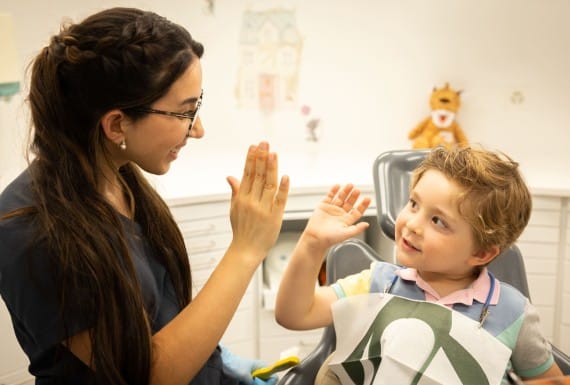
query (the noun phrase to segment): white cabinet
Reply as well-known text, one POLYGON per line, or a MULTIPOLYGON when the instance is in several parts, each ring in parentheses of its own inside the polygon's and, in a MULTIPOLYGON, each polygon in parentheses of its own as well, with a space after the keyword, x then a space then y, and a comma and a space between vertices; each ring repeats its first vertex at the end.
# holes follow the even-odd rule
POLYGON ((561 245, 564 249, 562 254, 563 258, 562 268, 563 276, 561 278, 563 282, 562 285, 561 311, 561 318, 559 334, 560 338, 560 346, 563 351, 570 352, 570 198, 563 199, 562 210, 563 214, 562 227, 562 236, 561 245))
POLYGON ((529 223, 517 242, 524 259, 532 302, 537 308, 541 317, 541 324, 544 332, 548 339, 555 340, 556 330, 555 314, 557 298, 557 281, 560 250, 560 235, 561 199, 557 197, 533 196, 533 208, 529 223))
POLYGON ((524 257, 532 303, 538 308, 544 333, 557 346, 566 352, 570 352, 570 222, 569 193, 558 194, 535 192, 533 196, 533 207, 529 224, 517 242, 524 257))

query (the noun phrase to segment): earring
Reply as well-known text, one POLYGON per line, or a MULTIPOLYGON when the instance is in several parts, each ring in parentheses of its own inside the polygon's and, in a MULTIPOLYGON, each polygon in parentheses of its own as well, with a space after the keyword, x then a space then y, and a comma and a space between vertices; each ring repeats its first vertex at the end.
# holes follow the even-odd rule
POLYGON ((120 149, 124 151, 125 151, 127 147, 126 143, 127 142, 123 139, 121 143, 119 145, 120 149))

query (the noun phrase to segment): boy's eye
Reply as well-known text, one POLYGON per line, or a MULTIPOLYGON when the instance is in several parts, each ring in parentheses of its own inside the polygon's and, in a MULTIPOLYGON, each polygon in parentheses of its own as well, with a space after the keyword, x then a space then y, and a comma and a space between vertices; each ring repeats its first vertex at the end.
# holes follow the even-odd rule
POLYGON ((447 228, 448 227, 445 221, 444 221, 439 217, 436 216, 432 218, 432 222, 438 226, 445 228, 447 228))
POLYGON ((411 208, 415 208, 417 207, 417 203, 414 199, 410 198, 409 200, 409 204, 411 208))

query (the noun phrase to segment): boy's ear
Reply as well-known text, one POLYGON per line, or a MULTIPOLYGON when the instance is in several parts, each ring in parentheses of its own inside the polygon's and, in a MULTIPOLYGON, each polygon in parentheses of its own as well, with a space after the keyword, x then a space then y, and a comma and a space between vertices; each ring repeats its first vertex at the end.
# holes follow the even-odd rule
POLYGON ((490 263, 493 259, 499 255, 500 249, 497 245, 494 245, 485 250, 481 250, 472 255, 471 262, 472 266, 484 266, 490 263))
POLYGON ((101 126, 106 138, 118 145, 124 140, 125 134, 124 125, 126 116, 122 111, 118 109, 114 109, 107 112, 101 119, 101 126))

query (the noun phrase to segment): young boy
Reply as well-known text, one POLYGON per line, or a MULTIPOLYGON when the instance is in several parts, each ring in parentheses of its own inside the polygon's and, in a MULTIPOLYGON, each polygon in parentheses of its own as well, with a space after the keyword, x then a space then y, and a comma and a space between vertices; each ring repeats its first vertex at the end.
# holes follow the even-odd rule
MULTIPOLYGON (((281 282, 276 302, 276 321, 288 329, 301 330, 321 327, 331 324, 335 307, 359 294, 375 293, 384 306, 395 298, 423 314, 445 311, 466 325, 466 336, 477 336, 474 345, 490 338, 490 344, 500 342, 498 348, 483 354, 505 351, 503 364, 499 359, 491 361, 499 382, 506 381, 505 371, 513 369, 522 378, 542 378, 562 375, 552 356, 549 342, 541 335, 537 311, 522 294, 512 287, 496 280, 485 266, 516 241, 528 222, 531 209, 531 196, 518 170, 518 164, 505 155, 478 148, 467 147, 448 149, 438 147, 432 150, 415 171, 411 181, 409 201, 396 220, 396 259, 399 266, 375 261, 369 269, 340 280, 332 285, 315 288, 315 281, 327 248, 367 229, 367 223, 357 223, 370 203, 370 198, 359 199, 360 192, 351 185, 333 187, 316 208, 294 250, 281 282)), ((399 352, 411 344, 411 356, 424 348, 425 337, 415 337, 426 323, 437 329, 432 335, 441 336, 441 322, 407 323, 416 313, 407 313, 400 317, 390 314, 385 306, 373 323, 388 317, 393 327, 378 338, 381 358, 369 378, 377 377, 375 383, 417 383, 426 370, 427 361, 416 370, 414 380, 410 382, 399 370, 406 357, 398 357, 399 352)), ((464 373, 460 366, 481 367, 485 365, 457 363, 460 349, 445 351, 446 357, 436 359, 451 365, 436 366, 441 373, 442 367, 454 372, 459 383, 468 383, 479 374, 464 373)), ((318 377, 324 383, 340 383, 334 374, 324 371, 323 367, 318 377)), ((427 348, 449 344, 449 327, 441 341, 429 342, 427 348)), ((346 342, 338 339, 337 327, 337 348, 346 342)), ((434 349, 430 360, 436 356, 434 349)))

